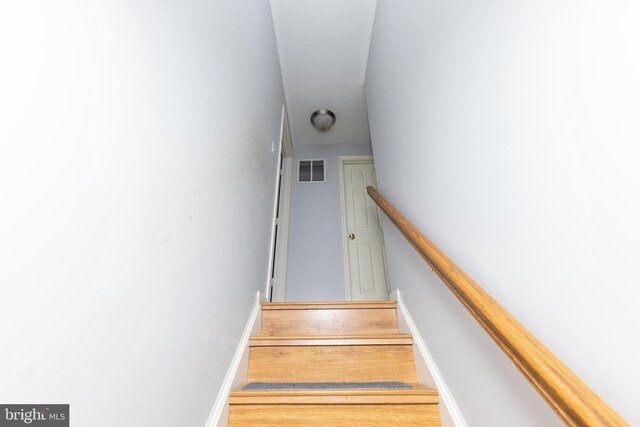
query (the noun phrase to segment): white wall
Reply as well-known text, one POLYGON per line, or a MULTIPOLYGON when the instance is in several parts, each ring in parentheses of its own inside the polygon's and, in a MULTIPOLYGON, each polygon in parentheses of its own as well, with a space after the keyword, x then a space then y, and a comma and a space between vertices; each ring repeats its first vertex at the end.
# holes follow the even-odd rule
MULTIPOLYGON (((379 0, 366 82, 369 117, 380 191, 634 426, 640 424, 640 408, 637 404, 637 385, 640 381, 639 309, 640 245, 640 127, 640 49, 640 5, 634 1, 515 1, 511 0, 428 2, 379 0)), ((469 424, 476 426, 546 426, 562 424, 525 380, 397 232, 386 223, 385 234, 392 287, 401 288, 407 304, 469 424)))
POLYGON ((294 147, 290 220, 286 297, 286 301, 345 301, 345 289, 343 249, 342 243, 343 233, 342 229, 338 157, 350 155, 371 155, 371 146, 367 144, 344 144, 332 146, 315 145, 294 147), (297 183, 298 161, 301 159, 325 159, 325 167, 326 183, 297 183))
POLYGON ((283 92, 269 7, 267 1, 142 0, 3 2, 0 6, 0 205, 0 337, 0 401, 6 403, 71 403, 71 424, 86 426, 204 426, 256 296, 256 289, 264 289, 267 267, 270 216, 257 213, 271 212, 276 163, 270 141, 278 139, 283 92))

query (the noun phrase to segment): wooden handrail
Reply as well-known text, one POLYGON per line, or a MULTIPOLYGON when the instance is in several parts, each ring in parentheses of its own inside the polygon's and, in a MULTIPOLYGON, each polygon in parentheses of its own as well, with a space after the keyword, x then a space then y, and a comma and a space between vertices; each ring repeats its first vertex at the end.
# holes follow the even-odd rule
POLYGON ((383 197, 377 190, 369 186, 367 192, 429 265, 523 374, 565 423, 570 426, 629 426, 626 422, 512 316, 491 297, 459 267, 440 250, 383 197))

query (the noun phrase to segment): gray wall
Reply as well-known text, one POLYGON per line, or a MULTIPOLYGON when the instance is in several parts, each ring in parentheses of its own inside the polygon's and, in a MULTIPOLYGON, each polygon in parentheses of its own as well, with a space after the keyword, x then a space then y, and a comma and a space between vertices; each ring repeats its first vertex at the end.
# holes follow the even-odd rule
POLYGON ((294 155, 288 262, 287 285, 286 293, 287 301, 336 301, 345 300, 344 270, 338 160, 338 156, 355 155, 371 155, 371 148, 369 144, 354 145, 312 146, 294 148, 294 155), (308 184, 297 183, 297 173, 298 159, 325 159, 326 175, 326 183, 308 184))
POLYGON ((258 289, 265 289, 277 156, 271 153, 271 142, 278 139, 284 98, 269 4, 265 1, 213 2, 206 0, 168 0, 160 2, 121 0, 37 0, 26 2, 0 2, 0 50, 3 56, 0 83, 0 304, 0 402, 58 402, 71 404, 73 426, 204 426, 242 333, 258 289))
MULTIPOLYGON (((640 348, 640 285, 640 196, 640 102, 640 49, 640 3, 629 1, 599 1, 457 0, 441 2, 379 0, 366 79, 369 119, 380 191, 602 397, 634 425, 640 425, 638 395, 640 348)), ((560 421, 509 361, 394 228, 384 224, 391 286, 402 289, 408 306, 462 411, 472 426, 561 426, 560 421)))

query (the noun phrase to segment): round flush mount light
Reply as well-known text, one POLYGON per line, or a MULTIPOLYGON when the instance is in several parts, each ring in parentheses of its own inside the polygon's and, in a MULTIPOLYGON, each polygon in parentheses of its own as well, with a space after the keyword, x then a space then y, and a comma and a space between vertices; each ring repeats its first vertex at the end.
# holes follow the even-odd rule
POLYGON ((325 132, 329 130, 336 122, 336 118, 335 114, 331 111, 327 109, 320 109, 313 112, 310 117, 310 122, 317 130, 321 132, 325 132))

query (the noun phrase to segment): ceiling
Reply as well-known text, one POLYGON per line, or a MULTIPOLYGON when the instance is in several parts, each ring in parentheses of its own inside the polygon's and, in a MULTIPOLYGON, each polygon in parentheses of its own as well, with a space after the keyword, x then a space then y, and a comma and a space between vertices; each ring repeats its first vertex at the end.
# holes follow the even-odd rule
POLYGON ((271 0, 271 6, 293 142, 295 146, 345 144, 370 142, 370 136, 365 103, 364 82, 370 42, 377 0, 325 0, 321 2, 306 0, 271 0), (336 124, 326 133, 318 132, 310 123, 310 113, 320 108, 327 108, 336 113, 336 124))

